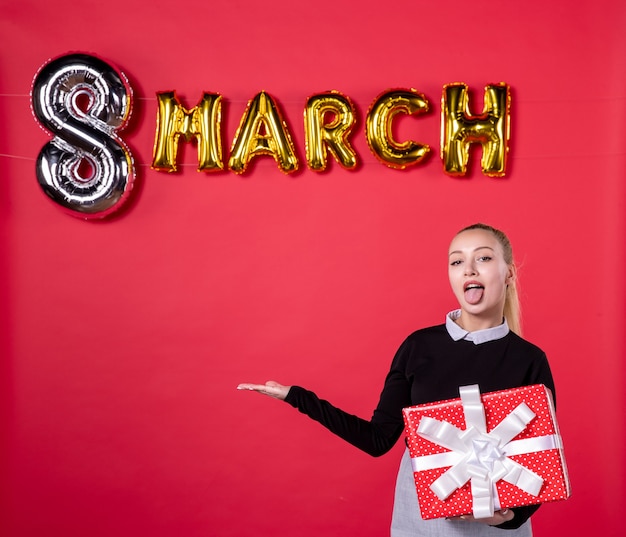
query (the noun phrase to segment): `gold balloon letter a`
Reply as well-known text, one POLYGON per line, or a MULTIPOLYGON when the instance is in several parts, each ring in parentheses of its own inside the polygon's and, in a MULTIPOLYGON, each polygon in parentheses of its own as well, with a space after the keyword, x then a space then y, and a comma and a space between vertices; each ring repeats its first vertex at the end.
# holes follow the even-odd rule
POLYGON ((268 94, 261 92, 254 97, 249 103, 234 138, 229 163, 229 168, 236 173, 244 173, 251 159, 258 155, 272 155, 282 171, 288 174, 298 169, 298 162, 292 142, 286 124, 282 119, 276 104, 268 94))
POLYGON ((485 89, 483 114, 476 116, 471 116, 468 104, 468 90, 466 84, 453 84, 444 86, 442 102, 442 124, 441 155, 444 165, 444 171, 451 175, 461 176, 466 174, 470 143, 478 143, 482 144, 483 153, 480 166, 485 175, 499 177, 505 175, 510 131, 510 87, 503 83, 497 85, 488 85, 485 89))
POLYGON ((221 141, 221 96, 217 94, 211 94, 205 93, 198 105, 191 110, 187 110, 181 105, 174 92, 157 93, 158 107, 157 127, 153 152, 152 168, 161 171, 173 172, 177 170, 177 156, 179 139, 182 134, 188 142, 195 136, 198 142, 198 171, 206 171, 223 170, 222 148, 221 141))

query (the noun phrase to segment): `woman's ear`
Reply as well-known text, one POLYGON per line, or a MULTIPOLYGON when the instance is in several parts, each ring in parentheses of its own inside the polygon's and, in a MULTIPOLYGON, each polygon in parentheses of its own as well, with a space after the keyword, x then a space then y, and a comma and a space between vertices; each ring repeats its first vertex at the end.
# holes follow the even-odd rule
POLYGON ((515 265, 514 264, 510 264, 509 266, 508 264, 508 269, 507 276, 505 281, 507 285, 511 284, 512 283, 516 280, 517 274, 517 270, 515 265))

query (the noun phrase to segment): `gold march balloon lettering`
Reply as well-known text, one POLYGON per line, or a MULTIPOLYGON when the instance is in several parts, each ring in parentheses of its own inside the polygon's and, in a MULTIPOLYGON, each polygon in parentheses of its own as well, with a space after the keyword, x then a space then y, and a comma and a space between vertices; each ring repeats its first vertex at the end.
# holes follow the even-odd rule
MULTIPOLYGON (((226 169, 239 174, 246 171, 252 159, 262 155, 273 157, 284 174, 296 171, 300 166, 289 129, 277 102, 272 96, 262 91, 249 100, 234 137, 229 157, 225 160, 222 144, 221 110, 223 99, 219 94, 205 93, 194 108, 186 110, 174 92, 157 93, 158 109, 152 168, 160 171, 173 172, 178 170, 177 155, 181 138, 188 142, 196 138, 198 150, 198 171, 222 171, 226 169)), ((459 177, 466 174, 470 144, 482 144, 481 170, 486 176, 500 177, 505 176, 510 130, 510 89, 506 84, 486 85, 484 96, 484 108, 480 114, 472 114, 469 108, 469 91, 467 85, 459 83, 444 86, 442 100, 441 135, 441 155, 445 173, 459 177)), ((356 122, 355 108, 350 98, 335 90, 310 96, 304 105, 304 122, 307 167, 315 172, 327 169, 330 154, 344 169, 354 169, 358 163, 358 157, 349 140, 356 122)), ((393 123, 397 115, 419 116, 429 110, 429 103, 425 96, 413 89, 387 90, 376 98, 367 112, 365 133, 368 145, 375 157, 389 168, 402 169, 421 163, 431 150, 429 146, 412 140, 398 141, 393 138, 393 123)))

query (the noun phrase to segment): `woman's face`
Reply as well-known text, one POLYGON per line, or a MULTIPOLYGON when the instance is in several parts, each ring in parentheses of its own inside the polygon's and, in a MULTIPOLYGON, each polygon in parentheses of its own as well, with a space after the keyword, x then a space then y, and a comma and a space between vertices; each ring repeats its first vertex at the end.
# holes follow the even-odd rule
POLYGON ((451 242, 449 253, 449 278, 451 286, 462 311, 458 322, 464 328, 471 331, 496 326, 502 323, 505 298, 507 285, 512 281, 515 275, 514 267, 506 264, 501 244, 491 232, 479 229, 473 229, 459 233, 451 242))

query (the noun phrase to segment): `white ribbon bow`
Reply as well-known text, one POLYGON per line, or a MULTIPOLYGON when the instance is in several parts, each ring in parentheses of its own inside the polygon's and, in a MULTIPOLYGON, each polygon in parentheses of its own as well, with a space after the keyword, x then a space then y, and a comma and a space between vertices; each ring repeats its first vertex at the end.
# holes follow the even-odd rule
POLYGON ((459 388, 467 428, 463 431, 449 423, 440 421, 426 416, 421 419, 417 430, 417 434, 452 451, 444 453, 412 458, 414 472, 441 467, 452 466, 431 484, 431 488, 440 500, 444 500, 470 480, 472 497, 472 511, 475 518, 490 518, 500 506, 495 484, 502 479, 532 495, 538 496, 544 480, 538 475, 509 458, 510 455, 540 451, 557 448, 559 443, 558 437, 554 435, 512 441, 537 415, 523 402, 489 433, 486 429, 486 420, 478 384, 459 388))

